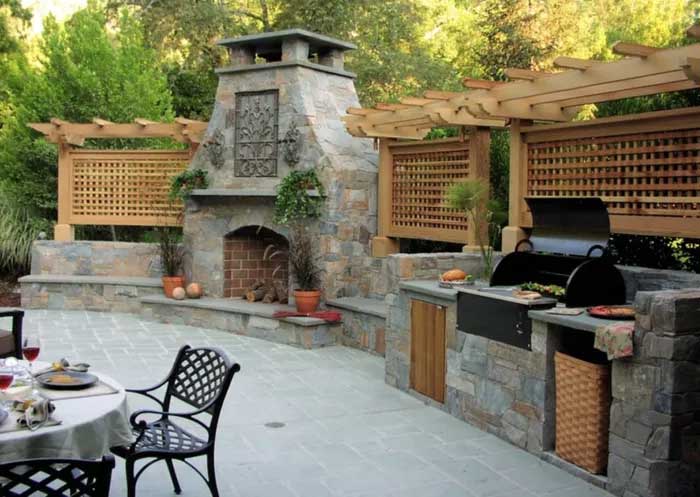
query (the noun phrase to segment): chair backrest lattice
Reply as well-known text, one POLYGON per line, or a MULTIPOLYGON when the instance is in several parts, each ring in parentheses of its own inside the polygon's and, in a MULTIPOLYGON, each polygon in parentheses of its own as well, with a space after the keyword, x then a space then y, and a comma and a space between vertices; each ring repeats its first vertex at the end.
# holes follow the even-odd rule
POLYGON ((179 353, 170 376, 166 400, 166 405, 169 405, 169 396, 174 397, 196 408, 203 408, 210 404, 209 413, 216 416, 220 410, 233 373, 239 370, 239 366, 231 363, 223 352, 215 348, 192 348, 184 347, 179 353))
POLYGON ((106 456, 100 461, 94 461, 63 459, 43 459, 23 460, 0 464, 0 495, 4 497, 108 497, 109 493, 111 474, 114 467, 114 459, 110 456, 106 456))
POLYGON ((691 126, 684 120, 682 129, 665 129, 673 126, 673 121, 659 120, 645 123, 646 129, 641 132, 631 126, 630 133, 624 133, 605 122, 574 126, 568 129, 563 126, 556 139, 548 138, 546 133, 535 134, 534 140, 527 140, 527 167, 525 196, 546 197, 600 197, 605 203, 611 218, 611 231, 619 233, 696 236, 700 225, 700 125, 691 126))

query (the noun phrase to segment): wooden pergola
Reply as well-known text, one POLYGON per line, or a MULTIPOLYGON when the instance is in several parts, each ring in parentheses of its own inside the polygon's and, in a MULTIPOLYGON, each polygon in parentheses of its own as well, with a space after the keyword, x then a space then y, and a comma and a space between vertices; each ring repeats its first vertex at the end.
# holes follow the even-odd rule
MULTIPOLYGON (((356 137, 422 139, 431 128, 438 126, 474 126, 503 127, 513 119, 552 122, 565 122, 573 119, 582 105, 614 100, 696 88, 700 87, 700 43, 674 48, 659 48, 618 41, 612 50, 625 58, 611 62, 605 62, 567 57, 559 57, 553 62, 560 72, 541 72, 517 68, 506 69, 505 73, 511 81, 507 82, 467 79, 463 83, 470 90, 464 92, 426 91, 421 98, 403 98, 400 103, 379 104, 372 108, 349 108, 344 119, 348 131, 356 137)), ((700 38, 700 23, 686 30, 689 37, 700 38)))
POLYGON ((54 230, 54 239, 62 241, 74 240, 74 225, 116 225, 139 226, 180 225, 179 206, 169 201, 170 178, 186 169, 207 128, 208 122, 179 118, 170 123, 156 122, 138 117, 131 123, 114 123, 97 117, 90 123, 74 123, 54 118, 47 123, 29 123, 31 128, 43 134, 47 140, 58 145, 58 221, 54 230), (168 138, 188 145, 186 150, 107 150, 81 149, 87 139, 121 139, 168 138))

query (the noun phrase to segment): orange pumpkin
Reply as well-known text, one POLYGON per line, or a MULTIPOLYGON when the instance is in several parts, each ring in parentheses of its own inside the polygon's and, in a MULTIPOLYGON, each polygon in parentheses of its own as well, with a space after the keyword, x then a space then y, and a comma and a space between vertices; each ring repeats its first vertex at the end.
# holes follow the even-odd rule
POLYGON ((182 287, 178 287, 173 290, 173 298, 177 300, 184 300, 185 298, 185 291, 182 287))
POLYGON ((186 290, 186 294, 188 298, 193 299, 197 299, 201 297, 203 293, 202 286, 199 284, 194 282, 187 285, 186 290))

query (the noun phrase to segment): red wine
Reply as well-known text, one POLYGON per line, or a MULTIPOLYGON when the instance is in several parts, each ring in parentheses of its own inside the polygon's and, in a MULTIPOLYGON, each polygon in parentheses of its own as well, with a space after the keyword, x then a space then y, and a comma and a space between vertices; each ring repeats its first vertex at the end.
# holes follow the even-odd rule
POLYGON ((9 374, 0 373, 0 390, 5 390, 9 388, 13 381, 15 375, 9 374))
POLYGON ((23 350, 23 354, 26 360, 30 361, 28 362, 33 362, 38 356, 40 351, 40 347, 33 347, 29 346, 31 347, 24 347, 23 350))

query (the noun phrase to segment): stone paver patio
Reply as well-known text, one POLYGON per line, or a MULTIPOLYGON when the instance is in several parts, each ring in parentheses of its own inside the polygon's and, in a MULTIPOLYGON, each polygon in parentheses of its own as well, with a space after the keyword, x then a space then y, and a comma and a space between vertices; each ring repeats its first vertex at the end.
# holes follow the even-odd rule
MULTIPOLYGON (((183 344, 222 346, 243 368, 234 380, 219 429, 217 470, 222 497, 323 497, 327 496, 514 497, 552 496, 561 497, 601 497, 610 495, 531 455, 384 384, 383 359, 346 347, 304 350, 212 330, 142 321, 132 315, 66 311, 27 311, 26 330, 40 330, 44 344, 40 359, 51 360, 61 357, 88 362, 128 386, 150 386, 166 374, 177 349, 183 344), (266 427, 271 421, 285 424, 279 428, 266 427)), ((137 495, 157 497, 174 495, 163 463, 149 469, 138 483, 137 495)), ((185 497, 207 497, 206 485, 187 467, 176 464, 185 497)), ((113 479, 113 496, 125 496, 123 465, 118 463, 113 479)), ((142 407, 134 398, 131 407, 142 407)))

